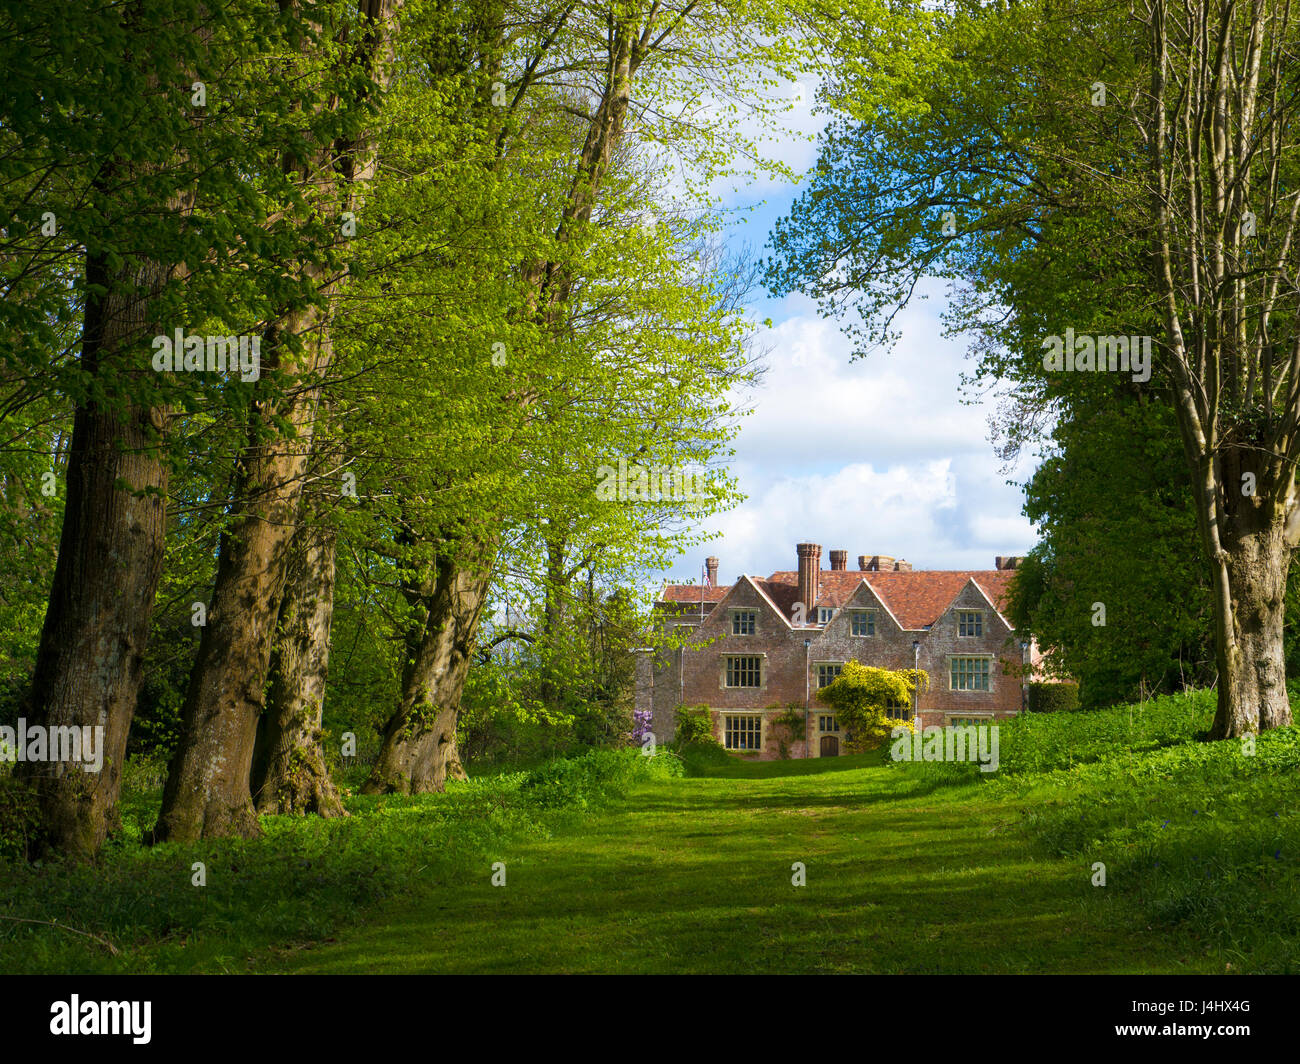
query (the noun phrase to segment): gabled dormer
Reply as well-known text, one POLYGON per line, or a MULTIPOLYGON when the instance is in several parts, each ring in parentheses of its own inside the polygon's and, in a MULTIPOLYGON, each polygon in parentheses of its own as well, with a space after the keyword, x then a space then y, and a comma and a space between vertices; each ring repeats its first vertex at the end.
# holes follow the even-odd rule
POLYGON ((725 593, 700 629, 700 635, 708 637, 718 637, 739 642, 773 637, 790 631, 791 624, 758 581, 747 575, 742 575, 725 593))
POLYGON ((1003 639, 1014 630, 991 597, 972 576, 948 605, 935 624, 948 626, 956 637, 957 645, 970 641, 973 645, 977 641, 982 644, 989 639, 1003 639))
POLYGON ((886 603, 877 593, 866 578, 861 578, 846 600, 833 604, 834 616, 826 628, 828 633, 848 636, 853 639, 874 639, 887 632, 901 631, 901 625, 886 603))

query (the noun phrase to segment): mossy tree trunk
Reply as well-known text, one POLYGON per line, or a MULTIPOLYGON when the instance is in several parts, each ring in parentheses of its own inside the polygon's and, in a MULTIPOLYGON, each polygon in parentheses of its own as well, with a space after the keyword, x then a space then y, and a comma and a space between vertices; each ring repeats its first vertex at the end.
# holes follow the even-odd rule
POLYGON ((364 793, 392 793, 413 794, 444 790, 447 779, 465 779, 456 746, 456 731, 462 694, 491 578, 490 553, 484 550, 472 565, 448 556, 439 557, 434 566, 434 581, 423 598, 424 620, 408 642, 408 660, 404 672, 399 706, 386 725, 379 758, 363 789, 364 793))
MULTIPOLYGON (((66 505, 52 587, 40 637, 27 717, 31 724, 46 727, 102 728, 102 767, 96 774, 76 762, 18 762, 14 776, 27 780, 36 792, 41 819, 37 847, 87 858, 96 855, 116 821, 122 765, 129 730, 142 683, 145 648, 164 556, 165 502, 169 478, 161 442, 165 411, 130 403, 120 407, 108 398, 77 406, 66 474, 66 505)), ((150 294, 164 286, 169 272, 161 266, 135 261, 111 277, 103 261, 93 258, 86 266, 87 284, 105 286, 108 294, 88 297, 81 355, 83 370, 97 377, 108 368, 129 380, 133 372, 149 373, 148 354, 138 355, 144 367, 136 372, 121 364, 125 348, 138 343, 149 327, 150 294)))
MULTIPOLYGON (((182 711, 182 739, 171 765, 154 839, 191 841, 202 837, 227 835, 254 836, 260 831, 250 789, 253 757, 288 566, 288 550, 298 522, 303 481, 311 453, 322 379, 334 359, 328 309, 311 306, 289 313, 271 346, 270 365, 287 383, 281 402, 258 404, 249 418, 248 438, 232 498, 233 520, 221 543, 216 583, 182 711), (300 351, 290 352, 286 337, 300 340, 300 351)), ((303 159, 284 158, 285 172, 298 172, 315 202, 358 207, 361 187, 375 174, 377 154, 373 143, 321 143, 303 159)), ((367 28, 347 59, 359 75, 373 71, 381 85, 389 71, 399 0, 357 0, 367 28)), ((302 271, 332 304, 341 278, 326 265, 308 262, 302 271)))
POLYGON ((322 745, 322 718, 326 689, 335 586, 336 532, 320 523, 319 512, 298 530, 281 607, 266 710, 259 725, 251 790, 259 814, 288 813, 346 816, 339 793, 329 774, 322 745))

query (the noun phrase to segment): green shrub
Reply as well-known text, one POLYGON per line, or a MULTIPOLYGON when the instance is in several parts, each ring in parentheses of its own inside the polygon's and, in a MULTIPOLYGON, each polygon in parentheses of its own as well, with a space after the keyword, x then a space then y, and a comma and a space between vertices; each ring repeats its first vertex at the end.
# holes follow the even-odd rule
POLYGON ((679 706, 675 713, 675 722, 674 749, 679 752, 691 745, 711 745, 720 746, 713 732, 712 714, 707 706, 679 706))
POLYGON ((928 686, 928 674, 921 670, 890 670, 864 665, 855 661, 847 661, 834 681, 816 692, 817 701, 833 709, 844 736, 844 747, 853 754, 877 749, 900 727, 913 731, 913 721, 900 721, 890 716, 891 706, 906 706, 911 704, 915 690, 925 691, 928 686))
POLYGON ((1051 683, 1035 682, 1027 685, 1027 711, 1041 713, 1074 711, 1079 708, 1079 687, 1074 683, 1051 683))
POLYGON ((681 759, 669 754, 649 758, 638 750, 621 749, 617 750, 595 750, 579 757, 558 759, 525 775, 520 794, 543 809, 567 807, 576 810, 584 810, 591 804, 624 794, 637 779, 682 775, 681 759))
POLYGON ((688 776, 706 776, 711 774, 709 770, 717 767, 734 763, 735 759, 715 740, 708 742, 699 742, 686 745, 680 749, 680 759, 688 776))

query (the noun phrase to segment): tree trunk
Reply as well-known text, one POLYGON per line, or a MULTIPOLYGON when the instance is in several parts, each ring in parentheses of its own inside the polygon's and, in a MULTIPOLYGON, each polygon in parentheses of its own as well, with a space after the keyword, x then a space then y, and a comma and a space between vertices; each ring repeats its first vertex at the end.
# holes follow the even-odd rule
MULTIPOLYGON (((182 740, 171 763, 160 817, 154 831, 155 841, 192 841, 201 837, 228 835, 254 836, 260 833, 251 795, 251 769, 258 721, 263 711, 267 676, 285 582, 288 551, 298 520, 302 486, 310 452, 319 388, 301 388, 281 409, 297 436, 276 434, 267 442, 260 442, 272 428, 270 410, 254 415, 244 462, 234 494, 238 515, 222 539, 216 581, 182 710, 182 740)), ((289 325, 307 343, 308 365, 292 367, 293 374, 314 374, 329 364, 329 335, 309 335, 316 313, 308 310, 289 325)))
POLYGON ((1224 556, 1216 567, 1216 585, 1226 585, 1226 595, 1216 595, 1215 633, 1218 670, 1218 707, 1211 735, 1215 738, 1234 738, 1291 724, 1291 712, 1285 682, 1284 632, 1285 596, 1291 554, 1280 519, 1263 527, 1224 537, 1224 556), (1225 597, 1230 605, 1223 609, 1225 597))
POLYGON ((279 618, 279 636, 273 653, 267 711, 262 718, 255 749, 252 789, 257 811, 262 814, 314 813, 329 817, 347 815, 328 771, 321 743, 322 713, 326 687, 335 580, 336 532, 317 523, 302 526, 290 566, 279 618))
POLYGON ((474 570, 446 557, 438 559, 435 589, 427 599, 427 615, 412 648, 403 678, 403 687, 398 710, 388 722, 378 760, 362 791, 368 794, 396 793, 413 794, 444 790, 447 778, 466 779, 456 747, 456 731, 461 697, 491 576, 490 563, 474 570))
MULTIPOLYGON (((304 350, 283 366, 288 395, 278 411, 259 407, 251 417, 249 442, 234 497, 236 517, 222 544, 216 584, 182 712, 182 740, 171 765, 155 839, 187 840, 229 834, 251 836, 260 832, 251 796, 252 761, 287 566, 287 551, 297 524, 303 479, 310 455, 322 376, 330 366, 333 353, 328 314, 313 306, 288 315, 282 332, 301 338, 304 350), (280 417, 293 426, 290 434, 279 431, 280 417)), ((285 170, 300 172, 321 204, 337 201, 354 210, 360 206, 360 188, 376 174, 377 152, 372 141, 345 144, 318 143, 305 159, 282 159, 285 170)), ((376 85, 384 85, 390 72, 396 17, 403 0, 356 0, 366 26, 346 60, 359 75, 372 70, 376 85)), ((309 263, 303 272, 320 283, 320 293, 334 300, 337 279, 327 279, 327 266, 309 263)), ((284 358, 282 348, 272 347, 273 358, 284 358)))
POLYGON ((1282 638, 1286 581, 1296 538, 1295 460, 1299 457, 1295 328, 1287 317, 1295 272, 1293 231, 1297 217, 1274 181, 1252 189, 1252 178, 1278 172, 1286 139, 1254 132, 1257 117, 1270 124, 1284 77, 1271 15, 1260 5, 1248 12, 1223 4, 1185 22, 1161 3, 1147 9, 1151 65, 1149 151, 1156 276, 1166 334, 1162 345, 1196 501, 1199 532, 1213 575, 1218 702, 1212 738, 1234 738, 1290 724, 1282 638), (1248 248, 1244 221, 1252 211, 1270 219, 1287 218, 1271 235, 1278 242, 1262 255, 1248 248), (1270 56, 1267 88, 1259 81, 1262 56, 1270 56))
MULTIPOLYGON (((65 510, 54 577, 39 644, 31 694, 32 724, 48 727, 102 728, 97 745, 103 759, 99 773, 84 770, 77 762, 18 762, 14 775, 29 781, 37 793, 41 820, 37 846, 83 857, 95 856, 116 821, 122 763, 142 678, 144 653, 164 555, 165 505, 169 474, 160 449, 164 411, 130 404, 122 410, 92 401, 77 407, 67 469, 65 510)), ((100 299, 88 297, 81 357, 87 372, 97 372, 114 353, 138 340, 146 330, 151 302, 147 295, 161 289, 169 271, 149 263, 111 280, 97 262, 87 264, 87 282, 108 285, 110 294, 100 299)))

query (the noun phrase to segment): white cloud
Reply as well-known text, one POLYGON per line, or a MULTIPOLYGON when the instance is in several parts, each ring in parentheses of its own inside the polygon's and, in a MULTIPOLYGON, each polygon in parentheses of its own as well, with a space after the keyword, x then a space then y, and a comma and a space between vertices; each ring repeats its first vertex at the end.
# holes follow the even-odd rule
MULTIPOLYGON (((730 584, 741 571, 755 576, 795 567, 795 542, 812 541, 823 545, 823 564, 829 567, 828 550, 846 548, 852 568, 859 554, 882 554, 906 558, 919 568, 992 569, 995 555, 1024 553, 1036 542, 1032 527, 1021 514, 1022 494, 1007 482, 987 437, 991 402, 965 406, 959 376, 969 367, 962 342, 940 336, 939 298, 913 307, 900 317, 901 342, 892 350, 850 363, 851 345, 836 323, 819 318, 809 300, 793 296, 781 303, 787 313, 759 338, 771 350, 764 384, 747 398, 756 408, 741 424, 733 470, 748 501, 709 522, 721 537, 687 555, 673 570, 677 575, 696 573, 708 553, 720 556, 722 579, 730 584)), ((1030 470, 1026 464, 1010 475, 1022 482, 1030 470)))
MULTIPOLYGON (((756 297, 775 325, 760 330, 755 342, 769 351, 767 374, 759 390, 744 397, 755 411, 741 422, 733 470, 748 501, 708 523, 721 536, 685 554, 670 572, 676 579, 697 580, 705 555, 720 556, 722 581, 731 583, 742 572, 758 575, 796 567, 795 543, 810 540, 823 545, 823 564, 829 567, 828 550, 844 548, 853 568, 858 554, 879 553, 907 559, 919 568, 991 569, 996 554, 1024 554, 1037 540, 1022 512, 1023 492, 1005 481, 1024 482, 1032 467, 1028 462, 1004 475, 988 438, 992 401, 963 404, 962 370, 970 370, 963 341, 944 338, 938 316, 947 302, 942 284, 922 285, 911 306, 895 321, 902 338, 893 349, 850 362, 852 346, 838 323, 821 318, 813 301, 796 294, 775 302, 756 297)), ((740 128, 763 143, 765 153, 803 174, 816 162, 817 144, 812 140, 827 120, 811 106, 817 84, 809 82, 766 91, 799 102, 777 120, 746 115, 740 128)), ((744 225, 747 208, 762 226, 790 205, 798 189, 765 175, 752 182, 716 180, 708 188, 722 205, 738 211, 726 235, 733 247, 766 235, 744 225)), ((669 187, 679 193, 692 182, 679 169, 670 169, 669 187)))

